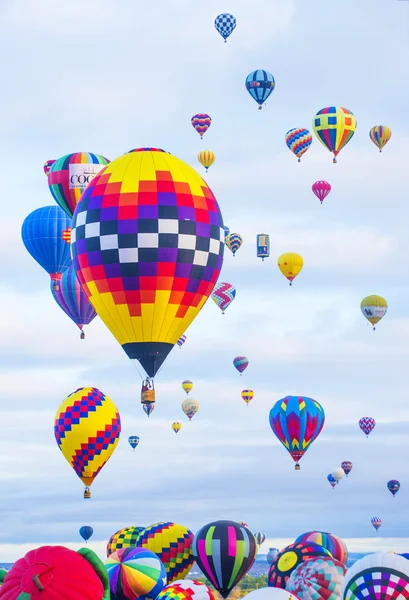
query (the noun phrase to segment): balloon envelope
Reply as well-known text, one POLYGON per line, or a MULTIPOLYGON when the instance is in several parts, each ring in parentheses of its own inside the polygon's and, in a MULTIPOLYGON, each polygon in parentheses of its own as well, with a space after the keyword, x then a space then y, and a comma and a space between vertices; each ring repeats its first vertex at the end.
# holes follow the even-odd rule
POLYGON ((211 296, 213 300, 222 311, 223 315, 227 308, 233 301, 236 296, 236 290, 234 286, 229 283, 223 282, 218 282, 214 287, 211 296))
POLYGON ((275 88, 275 81, 273 75, 267 71, 260 69, 250 73, 247 77, 245 83, 247 91, 258 104, 260 109, 275 88))
POLYGON ((342 563, 331 557, 317 557, 299 565, 291 574, 286 585, 286 591, 296 594, 302 600, 340 600, 340 594, 341 586, 346 569, 342 563))
POLYGON ((385 553, 370 554, 356 561, 348 570, 344 578, 341 588, 341 598, 344 600, 397 600, 409 600, 409 561, 397 554, 385 553))
POLYGON ((288 580, 292 572, 300 565, 316 557, 326 556, 330 556, 330 553, 322 547, 313 543, 293 543, 288 546, 279 552, 270 567, 268 578, 268 587, 274 587, 285 588, 288 580))
POLYGON ((154 600, 165 586, 167 582, 165 569, 162 563, 156 554, 143 548, 136 547, 120 548, 106 560, 105 565, 109 578, 111 597, 120 598, 123 600, 132 600, 148 598, 154 600))
POLYGON ((167 586, 161 591, 156 600, 215 600, 215 595, 204 583, 190 579, 180 579, 182 580, 177 580, 167 586))
POLYGON ((391 137, 392 133, 390 128, 382 125, 378 125, 370 129, 369 135, 372 142, 379 148, 380 152, 382 152, 383 147, 387 144, 391 137))
POLYGON ((204 113, 198 113, 191 118, 191 123, 194 128, 199 134, 202 139, 204 134, 210 126, 212 122, 212 120, 210 116, 204 113))
POLYGON ((375 329, 375 326, 383 317, 386 314, 388 306, 386 300, 380 296, 375 295, 371 295, 366 297, 362 300, 360 305, 362 313, 369 322, 374 326, 373 329, 375 329))
POLYGON ((79 532, 82 538, 86 541, 90 539, 92 537, 93 533, 93 528, 90 526, 82 526, 79 530, 79 532))
POLYGON ((278 261, 278 266, 282 274, 290 281, 290 285, 292 285, 292 282, 302 269, 304 264, 303 259, 300 254, 289 252, 291 253, 285 253, 279 256, 278 261))
POLYGON ((320 181, 316 181, 312 186, 312 190, 316 197, 320 200, 321 204, 331 191, 331 186, 327 181, 321 180, 320 181))
POLYGON ((57 290, 52 282, 50 286, 52 295, 59 306, 76 325, 82 330, 84 325, 88 325, 96 317, 96 313, 83 290, 76 276, 73 266, 71 265, 63 273, 57 290))
POLYGON ((249 360, 246 357, 242 356, 238 356, 233 359, 233 364, 237 371, 241 374, 246 370, 249 364, 249 360))
MULTIPOLYGON (((342 539, 331 533, 318 531, 310 531, 300 535, 295 541, 295 543, 314 543, 319 545, 329 551, 334 558, 343 564, 346 564, 348 557, 348 551, 346 545, 342 539)), ((336 483, 331 474, 328 478, 331 477, 334 483, 336 483)))
POLYGON ((224 38, 225 42, 234 30, 236 26, 236 18, 232 15, 228 13, 222 13, 217 16, 215 20, 215 27, 218 33, 224 38))
POLYGON ((227 246, 234 256, 243 243, 243 239, 240 234, 234 233, 230 233, 225 239, 226 246, 227 246))
POLYGON ((136 546, 137 541, 140 534, 145 528, 140 526, 131 526, 122 529, 114 533, 110 538, 107 544, 106 553, 107 557, 121 548, 136 546))
POLYGON ((372 432, 376 425, 376 424, 375 420, 371 417, 364 417, 360 419, 359 424, 360 429, 368 436, 372 432))
POLYGON ((330 106, 322 109, 316 114, 313 120, 313 128, 316 135, 319 140, 328 150, 334 154, 333 162, 336 162, 336 158, 343 147, 350 141, 354 134, 356 129, 357 123, 356 119, 352 112, 346 108, 334 106, 330 106))
POLYGON ((290 600, 290 598, 293 600, 299 600, 299 598, 293 593, 290 594, 288 591, 280 588, 270 587, 264 587, 253 591, 245 595, 246 600, 248 599, 255 600, 290 600))
POLYGON ((312 143, 312 136, 309 130, 302 128, 293 128, 286 133, 285 139, 287 146, 294 155, 298 158, 299 163, 303 154, 308 150, 312 143))
POLYGON ((134 449, 137 447, 140 441, 140 438, 137 436, 130 436, 128 439, 128 441, 131 447, 134 449))
POLYGON ((195 414, 196 414, 199 409, 199 405, 198 401, 191 398, 186 398, 182 403, 182 409, 185 415, 188 416, 189 420, 191 420, 195 414))

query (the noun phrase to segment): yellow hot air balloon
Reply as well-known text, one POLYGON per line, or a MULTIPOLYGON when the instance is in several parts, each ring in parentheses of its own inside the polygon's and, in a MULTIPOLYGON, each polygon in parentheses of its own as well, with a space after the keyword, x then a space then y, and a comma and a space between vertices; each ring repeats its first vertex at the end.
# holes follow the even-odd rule
POLYGON ((193 386, 193 382, 189 380, 184 380, 182 383, 182 388, 188 395, 191 390, 192 390, 193 386))
POLYGON ((198 159, 201 164, 205 167, 207 173, 209 167, 213 164, 216 158, 216 156, 212 151, 208 150, 203 150, 205 151, 201 151, 198 155, 198 159))
POLYGON ((383 297, 376 295, 371 295, 362 299, 361 305, 360 305, 362 313, 366 318, 373 326, 374 331, 375 330, 375 326, 383 317, 386 313, 388 308, 387 301, 383 297))
POLYGON ((180 430, 182 428, 182 424, 179 422, 174 422, 172 425, 172 427, 173 431, 177 434, 180 430))
POLYGON ((54 430, 57 443, 65 458, 86 487, 83 498, 91 498, 89 487, 99 472, 113 454, 119 440, 121 429, 121 422, 119 412, 112 400, 97 389, 88 387, 79 389, 68 396, 62 403, 56 413, 54 430))
POLYGON ((391 137, 392 133, 390 128, 382 125, 378 125, 370 129, 369 135, 372 142, 378 147, 380 152, 382 152, 383 147, 387 144, 391 137))
POLYGON ((198 401, 190 398, 186 399, 182 402, 182 410, 188 417, 190 421, 192 418, 196 413, 199 409, 199 405, 198 401))
POLYGON ((315 116, 313 120, 313 127, 315 135, 319 140, 328 150, 334 154, 333 162, 336 163, 337 161, 336 157, 342 149, 350 140, 353 136, 357 126, 357 122, 353 113, 349 110, 345 108, 337 106, 330 106, 320 110, 315 116))
POLYGON ((298 253, 285 253, 279 256, 278 261, 278 266, 282 274, 290 281, 290 285, 292 285, 292 282, 302 269, 304 264, 303 259, 298 253))
POLYGON ((249 389, 246 389, 241 392, 241 395, 242 399, 246 402, 247 406, 252 399, 253 399, 254 395, 254 391, 249 389))

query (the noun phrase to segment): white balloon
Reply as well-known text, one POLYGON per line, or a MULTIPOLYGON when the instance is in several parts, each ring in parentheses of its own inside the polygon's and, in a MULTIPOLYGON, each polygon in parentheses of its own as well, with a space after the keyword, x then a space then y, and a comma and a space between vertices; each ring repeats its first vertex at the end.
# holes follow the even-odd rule
POLYGON ((250 594, 245 595, 246 600, 248 599, 255 600, 299 600, 299 598, 293 594, 285 590, 280 588, 270 587, 264 587, 249 593, 250 594))
POLYGON ((338 469, 334 469, 331 474, 336 481, 338 483, 344 476, 344 472, 342 468, 336 468, 338 469))

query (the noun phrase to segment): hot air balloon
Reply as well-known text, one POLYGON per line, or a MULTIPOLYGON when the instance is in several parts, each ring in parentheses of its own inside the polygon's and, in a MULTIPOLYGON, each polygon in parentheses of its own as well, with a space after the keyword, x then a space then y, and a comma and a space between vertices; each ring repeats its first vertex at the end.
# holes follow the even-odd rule
POLYGON ((144 412, 147 414, 148 418, 153 411, 155 407, 154 403, 144 403, 143 406, 143 408, 144 412))
POLYGON ((71 219, 76 206, 80 199, 82 194, 92 180, 110 161, 104 157, 97 154, 80 152, 66 155, 56 160, 51 167, 48 177, 48 183, 51 194, 56 202, 71 219))
POLYGON ((236 296, 236 291, 235 287, 231 284, 226 282, 218 282, 214 287, 211 296, 213 300, 222 311, 222 314, 225 314, 225 310, 230 306, 236 296))
POLYGON ((327 557, 323 556, 314 558, 299 565, 291 574, 286 584, 286 590, 297 595, 300 600, 340 600, 340 594, 341 586, 346 569, 342 563, 331 557, 327 557))
POLYGON ((279 256, 278 261, 278 266, 281 272, 289 281, 292 287, 292 282, 297 275, 299 274, 303 267, 303 258, 299 254, 290 252, 291 253, 285 253, 279 256))
POLYGON ((286 133, 285 140, 287 146, 294 155, 298 158, 298 162, 301 162, 301 158, 304 153, 308 150, 312 143, 312 135, 308 129, 302 128, 293 128, 286 133))
POLYGON ((394 497, 399 490, 400 488, 400 482, 396 480, 390 480, 389 482, 388 480, 387 487, 388 489, 394 497))
POLYGON ((265 258, 270 256, 270 244, 269 235, 267 234, 258 234, 256 243, 257 249, 257 257, 262 258, 263 262, 265 258))
POLYGON ((92 536, 93 534, 93 528, 90 526, 83 526, 79 529, 79 533, 86 543, 92 536))
POLYGON ((226 44, 228 38, 234 30, 236 26, 236 20, 234 16, 228 13, 224 13, 217 16, 215 20, 215 27, 218 32, 223 38, 226 44))
POLYGON ((348 477, 348 476, 351 471, 353 467, 353 463, 349 461, 343 461, 341 464, 341 468, 342 468, 346 476, 348 477))
POLYGON ((234 256, 243 243, 243 238, 238 234, 234 233, 230 233, 225 239, 225 243, 234 256))
POLYGON ((337 468, 333 470, 331 474, 337 483, 338 484, 340 480, 341 481, 344 476, 344 472, 342 468, 337 468))
POLYGON ((149 378, 153 378, 178 340, 200 311, 215 286, 223 262, 224 234, 222 217, 215 197, 202 178, 184 162, 159 149, 142 148, 130 152, 111 162, 100 175, 96 176, 84 192, 74 214, 71 247, 75 270, 82 286, 98 314, 123 348, 130 359, 139 361, 149 378))
POLYGON ((182 388, 188 395, 191 390, 192 390, 193 386, 193 382, 189 380, 184 380, 182 383, 182 388))
POLYGON ((239 525, 244 527, 248 528, 248 524, 245 522, 239 522, 239 525))
POLYGON ((182 424, 179 422, 174 422, 173 424, 172 422, 172 427, 173 431, 177 434, 180 430, 182 428, 182 424))
POLYGON ((148 527, 139 535, 137 546, 150 550, 156 554, 162 562, 166 570, 167 578, 169 584, 177 580, 186 578, 190 571, 194 563, 193 552, 192 547, 194 535, 190 530, 183 525, 171 522, 160 522, 148 527))
POLYGON ((328 195, 331 191, 331 186, 327 181, 321 180, 320 181, 316 181, 312 186, 312 190, 313 192, 320 201, 322 205, 323 201, 328 195))
POLYGON ((255 539, 258 546, 261 546, 264 542, 266 538, 265 534, 261 532, 257 532, 253 534, 255 539))
POLYGON ((278 555, 279 551, 277 548, 270 548, 266 556, 266 559, 267 563, 271 565, 277 555, 278 555))
POLYGON ((47 206, 35 210, 27 216, 23 223, 21 235, 24 245, 29 253, 34 259, 49 275, 54 284, 54 288, 58 289, 60 280, 63 272, 71 265, 70 248, 69 244, 64 238, 64 233, 71 227, 71 219, 57 206, 47 206))
POLYGON ((329 482, 333 489, 336 487, 337 483, 337 482, 331 473, 327 477, 328 482, 329 482))
POLYGON ((360 429, 364 432, 367 437, 368 437, 371 432, 372 432, 376 425, 376 424, 375 420, 371 417, 364 417, 360 419, 359 424, 360 429))
POLYGON ((207 131, 211 124, 212 120, 210 116, 204 113, 199 113, 194 115, 191 119, 191 123, 194 128, 199 134, 202 139, 205 132, 207 131))
POLYGON ((216 158, 216 156, 213 151, 207 150, 203 150, 205 151, 201 151, 198 155, 198 159, 201 164, 205 167, 206 172, 207 172, 209 167, 213 164, 216 158))
POLYGON ((371 140, 378 148, 381 153, 383 148, 387 144, 391 137, 392 133, 390 128, 382 125, 378 125, 371 128, 369 132, 369 136, 371 140))
POLYGON ((193 543, 193 552, 196 562, 200 569, 223 598, 227 598, 231 591, 247 573, 254 562, 256 555, 256 543, 253 535, 247 528, 235 522, 223 520, 210 523, 201 528, 195 535, 193 543))
POLYGON ((279 588, 271 587, 261 587, 249 593, 245 594, 246 600, 299 600, 296 596, 283 589, 279 588))
MULTIPOLYGON (((330 552, 331 556, 343 564, 346 564, 348 557, 348 551, 346 546, 342 539, 331 533, 316 531, 311 531, 300 535, 295 541, 295 543, 314 543, 321 546, 330 552)), ((335 479, 334 482, 336 486, 335 479)))
POLYGON ((317 137, 326 148, 334 154, 333 163, 337 162, 336 158, 341 150, 350 140, 354 134, 357 126, 357 122, 355 117, 352 112, 347 109, 340 107, 331 106, 321 109, 315 116, 313 120, 313 128, 317 137))
POLYGON ((167 581, 165 569, 163 564, 156 554, 151 551, 144 548, 136 547, 120 548, 108 557, 105 563, 106 570, 108 574, 111 594, 111 598, 116 598, 124 600, 136 600, 139 598, 144 599, 154 600, 166 585, 167 581))
POLYGON ((270 567, 268 577, 268 587, 275 587, 285 589, 287 582, 293 571, 300 565, 316 557, 331 556, 327 550, 320 546, 314 543, 300 544, 294 543, 289 545, 279 552, 270 567))
POLYGON ((388 306, 386 300, 380 296, 375 295, 371 295, 364 298, 361 302, 361 312, 365 317, 373 326, 373 330, 375 330, 375 325, 383 318, 387 311, 388 306))
POLYGON ((241 395, 242 399, 246 402, 247 406, 251 400, 252 400, 254 396, 254 392, 253 390, 245 389, 247 390, 242 390, 241 395))
POLYGON ((245 85, 247 90, 255 101, 259 104, 259 108, 261 111, 263 105, 271 94, 275 87, 275 81, 273 75, 267 71, 259 69, 251 73, 247 76, 245 85))
POLYGON ((246 357, 242 356, 238 356, 233 359, 233 364, 234 366, 240 374, 241 375, 247 368, 249 364, 249 360, 246 357))
POLYGON ((140 440, 141 439, 137 436, 130 436, 128 439, 128 442, 134 451, 139 444, 140 440))
POLYGON ((198 401, 190 398, 186 398, 182 403, 182 409, 185 415, 187 415, 190 421, 199 409, 199 405, 198 401))
POLYGON ((277 401, 271 410, 269 418, 271 428, 276 436, 287 450, 296 463, 295 467, 296 471, 300 469, 299 462, 315 439, 318 437, 324 425, 325 419, 324 411, 321 405, 316 401, 308 397, 296 396, 288 396, 278 401, 277 401))
POLYGON ((230 233, 230 228, 226 226, 224 226, 225 238, 226 240, 226 238, 230 233))
POLYGON ((122 529, 113 534, 110 538, 107 545, 106 551, 107 557, 121 548, 131 547, 136 546, 136 544, 140 534, 145 528, 140 526, 131 526, 122 529))
POLYGON ((72 321, 77 325, 81 332, 80 336, 83 340, 85 337, 83 330, 84 325, 88 325, 96 317, 96 313, 84 292, 76 276, 73 266, 72 265, 63 272, 57 291, 54 287, 54 283, 51 281, 51 292, 56 302, 72 321))
POLYGON ((43 169, 46 176, 48 176, 49 173, 53 164, 55 163, 55 159, 50 159, 52 160, 47 160, 44 164, 43 169))
POLYGON ((341 593, 340 597, 344 600, 409 600, 409 561, 398 554, 384 553, 376 553, 374 554, 369 554, 358 560, 349 568, 344 578, 341 588, 341 593))
POLYGON ((216 600, 213 592, 204 583, 190 579, 182 579, 173 582, 172 584, 166 586, 158 596, 156 600, 216 600))
POLYGON ((382 526, 383 522, 379 517, 374 517, 371 519, 371 523, 377 532, 381 526, 382 526))
POLYGON ((185 342, 187 338, 186 335, 182 335, 177 342, 178 347, 181 348, 185 342))
POLYGON ((56 441, 64 457, 74 470, 85 486, 84 498, 91 498, 91 493, 89 488, 97 475, 112 455, 119 440, 121 429, 121 422, 119 412, 111 399, 95 388, 88 387, 78 389, 67 397, 62 403, 56 413, 54 430, 56 441))

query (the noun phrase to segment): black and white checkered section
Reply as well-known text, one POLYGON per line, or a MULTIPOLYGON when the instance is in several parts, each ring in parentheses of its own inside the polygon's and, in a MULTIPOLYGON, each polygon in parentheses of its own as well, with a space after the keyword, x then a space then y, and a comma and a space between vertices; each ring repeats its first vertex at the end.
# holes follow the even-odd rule
POLYGON ((166 219, 146 219, 139 222, 151 231, 134 234, 119 234, 111 230, 114 223, 116 231, 118 221, 99 221, 87 223, 88 210, 77 214, 76 224, 71 233, 71 244, 75 244, 77 239, 86 239, 87 252, 94 251, 115 251, 118 259, 109 262, 127 263, 150 262, 158 260, 152 253, 147 254, 144 250, 157 250, 161 247, 186 251, 186 262, 198 266, 204 267, 208 266, 215 267, 216 258, 223 253, 224 228, 210 224, 210 238, 196 235, 196 222, 188 220, 166 219))

